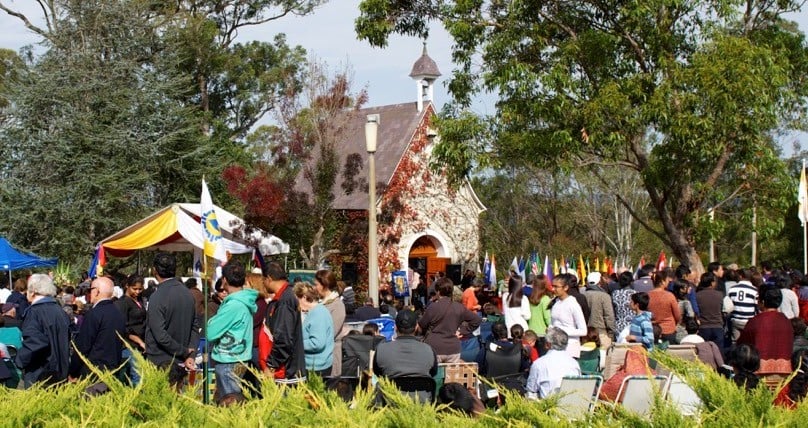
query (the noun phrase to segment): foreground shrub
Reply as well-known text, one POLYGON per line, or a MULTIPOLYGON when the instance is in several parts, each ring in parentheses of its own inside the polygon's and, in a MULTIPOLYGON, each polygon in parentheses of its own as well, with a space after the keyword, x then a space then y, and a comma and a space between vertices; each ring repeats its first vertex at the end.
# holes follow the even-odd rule
POLYGON ((561 418, 556 408, 556 400, 530 401, 506 392, 504 406, 497 412, 490 410, 476 419, 448 410, 443 406, 420 404, 401 394, 388 382, 381 380, 380 386, 388 402, 387 407, 374 406, 375 393, 359 391, 352 404, 344 403, 336 393, 326 390, 322 381, 316 378, 305 385, 294 388, 279 387, 270 382, 263 382, 260 387, 263 398, 250 400, 242 405, 226 408, 204 405, 197 397, 198 390, 193 388, 179 396, 170 387, 164 373, 142 361, 143 377, 141 384, 133 388, 123 385, 108 374, 98 374, 110 386, 110 393, 90 399, 83 390, 91 384, 87 381, 47 389, 35 388, 28 391, 0 389, 0 414, 4 415, 2 426, 71 427, 127 427, 131 426, 224 427, 309 426, 352 427, 410 427, 417 428, 440 427, 563 427, 582 426, 605 427, 690 427, 803 426, 808 418, 808 405, 803 403, 795 410, 782 409, 771 405, 773 394, 762 387, 748 394, 703 365, 682 361, 663 353, 654 353, 655 359, 681 376, 698 393, 705 405, 698 416, 683 416, 668 402, 657 397, 652 417, 646 419, 609 404, 599 405, 595 413, 580 421, 571 421, 561 418))

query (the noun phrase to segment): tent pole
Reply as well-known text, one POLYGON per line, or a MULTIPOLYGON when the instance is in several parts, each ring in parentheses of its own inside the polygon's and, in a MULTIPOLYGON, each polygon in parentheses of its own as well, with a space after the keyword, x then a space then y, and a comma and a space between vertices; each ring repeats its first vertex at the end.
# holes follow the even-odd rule
POLYGON ((202 279, 203 291, 204 313, 202 330, 204 333, 205 346, 203 352, 202 364, 204 380, 203 403, 208 405, 210 402, 210 373, 209 366, 209 344, 207 338, 208 307, 209 285, 210 280, 208 276, 207 261, 207 257, 203 251, 202 253, 204 274, 202 279))

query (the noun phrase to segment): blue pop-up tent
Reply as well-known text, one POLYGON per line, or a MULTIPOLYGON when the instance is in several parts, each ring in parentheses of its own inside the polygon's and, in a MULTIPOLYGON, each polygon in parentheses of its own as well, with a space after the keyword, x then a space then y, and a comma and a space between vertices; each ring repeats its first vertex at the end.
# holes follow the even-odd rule
POLYGON ((31 254, 23 253, 13 248, 5 238, 0 238, 0 269, 8 271, 9 281, 11 285, 11 271, 14 270, 31 268, 36 267, 52 267, 56 266, 58 262, 58 258, 44 258, 31 254))

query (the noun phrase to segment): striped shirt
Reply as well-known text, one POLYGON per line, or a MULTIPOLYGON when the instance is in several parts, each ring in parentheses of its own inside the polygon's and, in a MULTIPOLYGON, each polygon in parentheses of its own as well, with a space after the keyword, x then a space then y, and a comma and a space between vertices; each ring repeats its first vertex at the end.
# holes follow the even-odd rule
POLYGON ((750 282, 743 280, 731 288, 728 295, 734 306, 731 316, 734 320, 746 321, 754 317, 757 312, 758 306, 758 290, 750 282))

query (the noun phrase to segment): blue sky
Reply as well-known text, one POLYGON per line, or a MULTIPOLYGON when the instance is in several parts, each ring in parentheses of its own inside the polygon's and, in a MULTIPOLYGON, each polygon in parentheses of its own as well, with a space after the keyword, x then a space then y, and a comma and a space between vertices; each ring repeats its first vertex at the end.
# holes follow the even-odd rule
MULTIPOLYGON (((306 48, 309 54, 324 61, 334 68, 347 63, 354 71, 354 83, 359 87, 367 85, 370 98, 368 105, 382 105, 415 101, 416 85, 408 76, 412 65, 421 53, 422 41, 416 38, 396 36, 391 38, 388 46, 383 49, 370 47, 366 42, 357 40, 352 23, 358 15, 359 0, 332 0, 306 17, 288 16, 261 26, 243 29, 238 36, 245 40, 270 40, 278 33, 285 33, 290 44, 298 44, 306 48)), ((25 28, 19 20, 0 11, 0 47, 18 50, 21 46, 37 42, 37 37, 25 28)), ((451 60, 451 39, 440 25, 433 25, 428 44, 429 54, 436 62, 444 77, 450 76, 453 67, 451 60)), ((30 14, 30 18, 38 17, 36 3, 30 0, 5 0, 4 4, 30 14)), ((482 97, 472 107, 477 113, 494 114, 494 98, 482 97)), ((450 99, 444 85, 446 79, 440 79, 435 88, 436 104, 441 105, 450 99)), ((803 31, 808 32, 808 10, 789 16, 798 23, 803 31)), ((789 153, 792 141, 797 137, 783 137, 782 144, 789 153)), ((806 134, 799 134, 799 139, 808 141, 806 134)))

